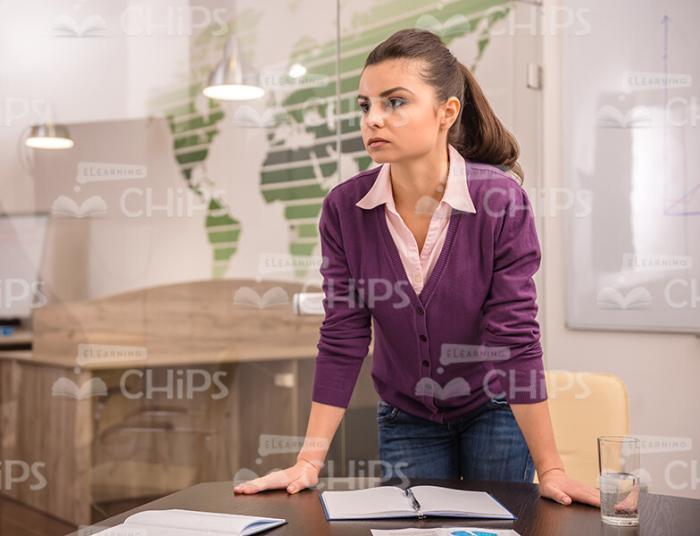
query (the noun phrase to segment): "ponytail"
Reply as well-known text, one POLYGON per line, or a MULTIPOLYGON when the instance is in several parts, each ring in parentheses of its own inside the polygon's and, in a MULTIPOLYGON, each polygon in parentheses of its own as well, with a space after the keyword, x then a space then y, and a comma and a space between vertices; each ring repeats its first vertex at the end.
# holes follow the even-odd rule
POLYGON ((461 100, 462 107, 459 118, 452 126, 448 136, 453 137, 450 141, 465 159, 493 165, 505 170, 511 170, 517 177, 522 185, 524 178, 524 173, 518 161, 520 151, 518 143, 512 133, 505 128, 494 112, 474 76, 467 67, 461 63, 457 62, 464 85, 463 96, 461 100))

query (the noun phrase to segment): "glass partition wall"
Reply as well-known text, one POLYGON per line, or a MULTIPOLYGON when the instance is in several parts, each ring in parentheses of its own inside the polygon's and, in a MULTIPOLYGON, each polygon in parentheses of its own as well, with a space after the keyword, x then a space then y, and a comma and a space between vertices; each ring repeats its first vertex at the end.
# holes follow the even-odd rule
MULTIPOLYGON (((89 2, 45 2, 44 18, 19 2, 4 5, 2 23, 13 45, 0 52, 6 67, 0 75, 6 94, 0 149, 9 188, 0 203, 5 214, 48 214, 46 233, 23 249, 42 249, 33 273, 23 275, 16 284, 34 297, 30 313, 10 319, 22 342, 0 353, 1 459, 20 460, 32 476, 2 492, 74 525, 87 524, 170 492, 209 480, 247 480, 293 463, 305 435, 322 313, 295 309, 295 295, 321 292, 318 220, 323 199, 332 187, 377 164, 367 154, 360 135, 360 110, 355 101, 361 69, 370 50, 399 28, 418 27, 437 32, 459 60, 473 70, 497 113, 520 141, 527 188, 536 188, 540 167, 539 15, 535 4, 492 0, 323 2, 319 0, 119 3, 97 0, 89 2)), ((371 347, 341 427, 333 442, 322 475, 340 478, 380 476, 375 415, 378 398, 371 379, 371 347)))

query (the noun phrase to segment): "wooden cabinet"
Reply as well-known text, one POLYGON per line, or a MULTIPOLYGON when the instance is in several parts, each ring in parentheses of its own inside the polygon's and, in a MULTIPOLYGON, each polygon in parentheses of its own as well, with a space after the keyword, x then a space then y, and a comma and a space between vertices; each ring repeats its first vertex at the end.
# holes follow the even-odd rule
MULTIPOLYGON (((290 305, 265 308, 235 306, 232 299, 237 290, 245 285, 262 295, 271 285, 238 280, 199 282, 155 288, 90 302, 49 305, 35 312, 34 352, 0 354, 0 469, 5 477, 7 461, 15 461, 13 477, 28 469, 27 478, 0 490, 21 502, 78 525, 94 522, 94 505, 129 499, 150 499, 205 481, 253 477, 293 464, 298 450, 294 443, 304 436, 309 411, 320 317, 293 316, 290 305)), ((349 456, 376 459, 375 404, 367 358, 352 405, 330 451, 333 476, 347 476, 349 456), (348 441, 348 426, 361 436, 362 441, 348 441)), ((299 290, 295 285, 275 283, 291 295, 299 290)))

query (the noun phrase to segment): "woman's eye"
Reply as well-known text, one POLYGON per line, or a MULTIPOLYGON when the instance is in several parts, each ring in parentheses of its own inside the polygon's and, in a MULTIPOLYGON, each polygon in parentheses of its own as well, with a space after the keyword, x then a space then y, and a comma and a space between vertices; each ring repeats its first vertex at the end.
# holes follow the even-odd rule
MULTIPOLYGON (((390 98, 385 101, 385 106, 395 109, 406 103, 404 98, 393 97, 395 98, 390 98)), ((360 109, 362 113, 366 114, 369 110, 369 103, 365 101, 358 103, 360 109)))

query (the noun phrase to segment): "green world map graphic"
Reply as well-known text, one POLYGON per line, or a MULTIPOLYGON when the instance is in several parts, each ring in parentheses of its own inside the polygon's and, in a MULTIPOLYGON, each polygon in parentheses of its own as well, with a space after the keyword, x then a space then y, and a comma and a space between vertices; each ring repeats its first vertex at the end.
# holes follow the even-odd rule
MULTIPOLYGON (((475 71, 489 43, 492 27, 506 16, 510 9, 505 0, 466 0, 428 4, 417 0, 386 0, 376 2, 372 10, 353 16, 351 27, 342 31, 340 43, 340 60, 338 64, 338 42, 334 39, 320 44, 307 37, 301 38, 290 54, 289 65, 300 64, 307 68, 307 75, 324 83, 267 91, 265 117, 253 117, 266 132, 268 146, 259 177, 260 192, 267 204, 282 203, 289 228, 288 254, 294 257, 311 257, 318 243, 318 220, 323 200, 332 186, 373 165, 360 136, 360 113, 354 101, 361 70, 367 55, 373 47, 397 30, 410 27, 424 28, 439 34, 445 43, 473 34, 477 44, 477 57, 460 60, 475 71)), ((165 114, 173 139, 173 152, 182 177, 189 189, 207 203, 205 230, 212 253, 212 278, 223 278, 236 254, 243 227, 223 197, 213 193, 215 182, 206 172, 210 145, 219 133, 219 125, 227 116, 220 102, 202 97, 202 90, 210 72, 219 60, 228 35, 217 35, 211 28, 194 39, 190 61, 189 84, 180 89, 158 95, 152 103, 165 114)), ((246 47, 254 47, 257 39, 255 30, 261 15, 246 9, 229 27, 246 47)), ((309 268, 297 269, 295 275, 302 278, 309 268)))

